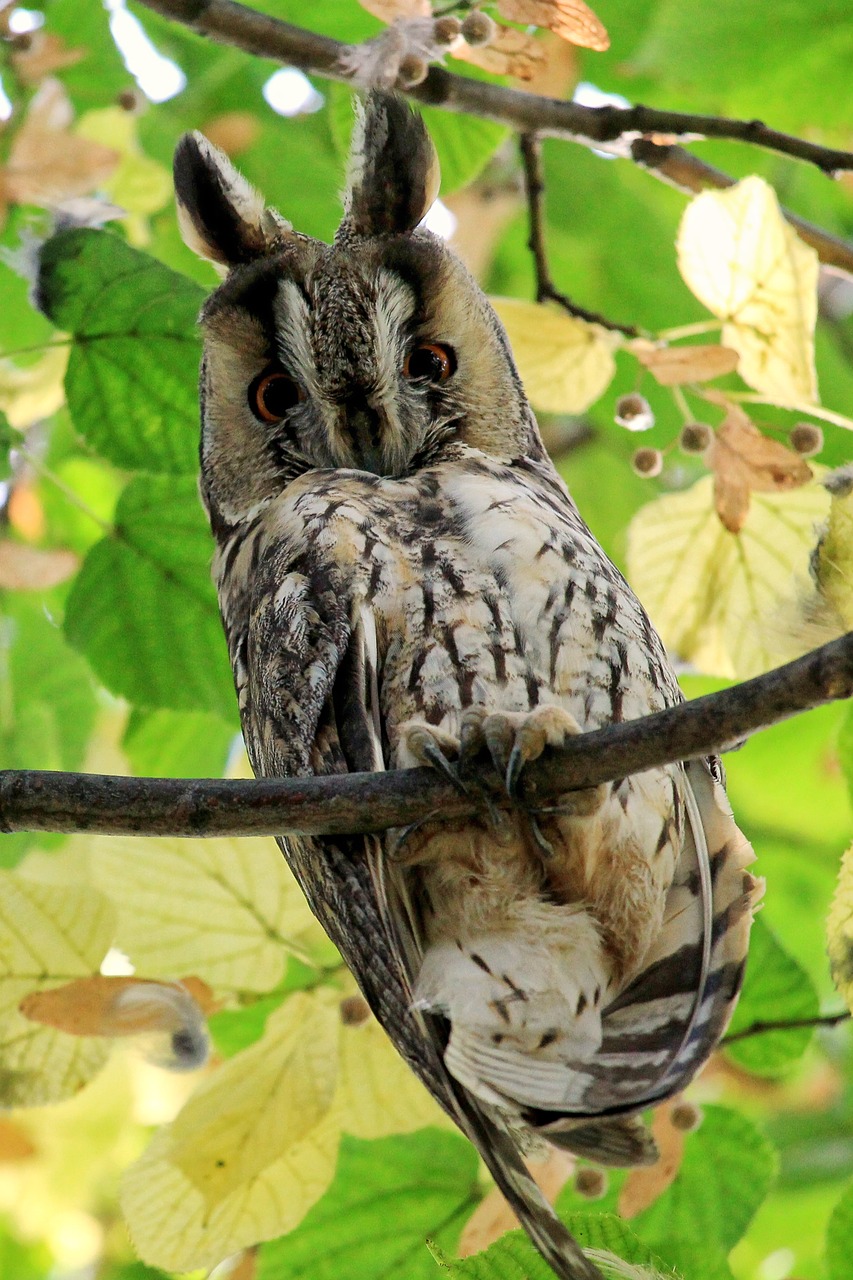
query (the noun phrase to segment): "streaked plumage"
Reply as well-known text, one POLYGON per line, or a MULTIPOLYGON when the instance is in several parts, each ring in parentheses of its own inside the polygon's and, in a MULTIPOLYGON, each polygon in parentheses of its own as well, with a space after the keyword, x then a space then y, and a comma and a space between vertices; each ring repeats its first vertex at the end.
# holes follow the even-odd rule
MULTIPOLYGON (((421 123, 399 100, 373 95, 357 132, 347 210, 333 247, 297 234, 197 135, 183 140, 176 157, 176 183, 186 239, 230 271, 204 311, 202 491, 217 544, 214 569, 250 758, 258 775, 285 776, 388 769, 457 758, 460 744, 485 744, 511 771, 565 735, 648 714, 681 699, 661 644, 639 603, 585 526, 542 446, 501 327, 481 291, 439 240, 415 228, 437 189, 435 158, 421 123)), ((655 770, 561 800, 562 811, 531 817, 518 808, 463 824, 435 822, 385 836, 282 841, 290 865, 398 1049, 480 1150, 535 1242, 564 1280, 597 1274, 541 1199, 522 1165, 516 1141, 536 1134, 605 1164, 653 1160, 655 1147, 636 1113, 682 1088, 717 1044, 739 989, 757 883, 746 870, 753 854, 731 819, 716 761, 655 770)))

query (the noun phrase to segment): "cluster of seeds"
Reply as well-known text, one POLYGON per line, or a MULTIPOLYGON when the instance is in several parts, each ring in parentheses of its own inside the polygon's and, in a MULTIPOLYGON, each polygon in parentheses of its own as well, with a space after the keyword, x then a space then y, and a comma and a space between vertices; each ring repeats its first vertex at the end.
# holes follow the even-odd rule
MULTIPOLYGON (((500 29, 492 18, 479 10, 473 10, 463 20, 450 14, 436 18, 432 25, 432 44, 437 52, 450 46, 460 37, 471 47, 485 46, 491 44, 500 29)), ((398 82, 399 88, 408 89, 414 87, 426 78, 429 68, 429 60, 411 51, 400 60, 398 82)))
MULTIPOLYGON (((646 398, 637 393, 628 393, 618 398, 615 406, 614 417, 617 424, 631 431, 646 431, 655 425, 654 414, 646 398)), ((788 442, 791 449, 804 457, 810 457, 820 452, 825 441, 821 428, 810 422, 799 422, 789 431, 788 442)), ((713 442, 715 433, 712 426, 703 422, 690 422, 683 427, 678 440, 678 446, 685 454, 704 455, 713 442)), ((631 464, 636 474, 646 479, 661 474, 664 456, 661 450, 653 447, 641 447, 634 452, 631 464)))

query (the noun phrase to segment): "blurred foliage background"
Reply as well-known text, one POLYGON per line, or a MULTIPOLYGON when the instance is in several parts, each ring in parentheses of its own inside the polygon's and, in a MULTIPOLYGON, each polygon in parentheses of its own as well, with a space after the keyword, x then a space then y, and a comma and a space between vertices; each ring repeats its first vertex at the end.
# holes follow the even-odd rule
MULTIPOLYGON (((0 152, 0 408, 0 765, 193 777, 241 770, 236 711, 208 568, 211 542, 196 498, 198 307, 217 276, 179 241, 168 170, 177 137, 200 127, 301 231, 329 240, 337 224, 351 108, 347 90, 197 37, 128 0, 37 0, 0 6, 3 41, 0 152), (54 230, 52 206, 97 195, 120 210, 108 230, 54 230)), ((498 1234, 474 1156, 395 1061, 303 907, 272 843, 132 842, 19 834, 0 840, 0 1210, 0 1274, 19 1280, 153 1280, 233 1258, 217 1275, 268 1280, 418 1280, 441 1272, 424 1239, 453 1258, 463 1229, 474 1252, 498 1234), (178 1077, 150 1064, 105 1007, 81 1034, 23 1018, 21 997, 100 972, 149 979, 156 989, 143 1040, 157 1058, 174 1027, 161 988, 192 974, 205 983, 215 1064, 178 1077), (325 1065, 301 1061, 300 1039, 309 1024, 326 1050, 325 1065), (223 1150, 231 1162, 227 1179, 215 1172, 223 1150), (256 1155, 233 1163, 234 1144, 256 1155)), ((577 1169, 558 1171, 559 1205, 582 1240, 645 1263, 653 1255, 692 1280, 843 1280, 853 1273, 853 1111, 849 1028, 778 1031, 731 1044, 689 1091, 704 1117, 696 1131, 666 1138, 676 1177, 626 1192, 626 1174, 611 1174, 596 1204, 577 1169)), ((592 53, 538 34, 549 61, 525 87, 552 95, 748 117, 838 148, 853 146, 853 16, 843 0, 727 0, 599 0, 611 48, 592 53)), ((727 757, 730 798, 769 884, 733 1029, 844 1010, 827 964, 825 923, 850 832, 853 718, 840 704, 777 726, 727 757)), ((674 245, 686 198, 626 161, 553 139, 544 143, 548 251, 555 283, 582 306, 653 333, 709 320, 679 272, 674 245)), ((684 405, 620 348, 612 385, 583 413, 542 415, 543 430, 584 516, 616 564, 627 570, 630 521, 660 495, 685 492, 707 472, 701 458, 678 449, 684 405), (638 438, 614 422, 614 401, 636 391, 648 397, 656 420, 641 442, 663 454, 660 474, 642 479, 631 466, 638 438)), ((442 207, 432 214, 491 294, 533 299, 534 279, 517 143, 502 126, 431 110, 426 113, 443 167, 442 207)), ((696 149, 735 178, 760 174, 788 207, 839 237, 853 239, 853 176, 833 182, 809 167, 744 145, 712 142, 696 149)), ((826 424, 817 465, 836 469, 851 458, 853 284, 824 270, 815 342, 821 400, 840 420, 826 424)), ((383 24, 354 0, 268 0, 257 8, 350 43, 377 35, 383 24)), ((813 639, 786 566, 764 570, 770 597, 778 596, 779 657, 813 639)), ((540 1276, 541 1263, 508 1242, 451 1269, 460 1276, 540 1276)), ((774 404, 756 411, 759 428, 781 441, 802 414, 774 404)), ((683 672, 688 697, 722 686, 729 672, 695 663, 683 672)), ((843 880, 835 909, 836 971, 845 968, 849 888, 843 880)), ((700 592, 704 566, 685 557, 684 592, 700 592)), ((817 540, 814 513, 804 515, 803 565, 817 540)), ((485 75, 450 57, 454 72, 485 75)))

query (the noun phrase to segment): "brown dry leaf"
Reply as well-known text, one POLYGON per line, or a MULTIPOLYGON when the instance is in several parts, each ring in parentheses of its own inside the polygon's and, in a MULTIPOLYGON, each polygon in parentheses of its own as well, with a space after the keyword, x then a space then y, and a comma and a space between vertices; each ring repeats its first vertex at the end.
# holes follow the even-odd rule
POLYGON ((715 344, 663 348, 637 349, 635 353, 640 362, 651 372, 660 385, 669 386, 708 381, 735 371, 739 362, 739 354, 731 348, 715 344))
POLYGON ((46 80, 32 100, 26 117, 13 141, 7 165, 0 173, 0 210, 10 203, 26 203, 51 206, 66 200, 91 193, 112 174, 121 159, 118 151, 70 133, 72 110, 62 85, 56 80, 46 80))
MULTIPOLYGON (((459 1257, 464 1258, 484 1250, 507 1232, 518 1227, 518 1219, 497 1188, 493 1188, 480 1203, 463 1229, 458 1248, 459 1257)), ((574 1172, 576 1161, 569 1153, 553 1149, 544 1161, 527 1161, 529 1170, 548 1201, 552 1203, 574 1172)))
POLYGON ((725 528, 734 533, 740 532, 748 515, 751 491, 766 492, 786 491, 802 486, 812 478, 811 469, 801 456, 780 443, 763 435, 742 410, 730 405, 726 418, 716 432, 713 441, 704 456, 706 463, 714 472, 714 502, 719 517, 725 528))
POLYGON ((219 114, 207 120, 201 127, 201 132, 216 146, 232 158, 244 152, 256 142, 261 130, 260 120, 256 115, 248 111, 232 111, 219 114))
POLYGON ((582 0, 499 0, 498 10, 506 20, 550 29, 557 35, 573 44, 596 51, 606 51, 611 43, 606 28, 590 7, 582 0))
POLYGON ((522 81, 528 82, 541 75, 544 71, 548 62, 548 51, 544 43, 533 35, 498 24, 498 33, 488 45, 473 47, 463 43, 453 50, 453 58, 473 64, 495 75, 510 75, 522 81))
POLYGON ((620 1191, 617 1211, 624 1219, 631 1219, 653 1204, 673 1182, 680 1168, 684 1152, 685 1133, 674 1126, 671 1122, 670 1116, 675 1103, 668 1103, 655 1111, 650 1131, 658 1146, 660 1157, 654 1165, 631 1169, 620 1191))
POLYGON ((0 588, 16 590, 41 590, 57 585, 71 577, 78 569, 80 561, 78 556, 70 550, 58 549, 49 550, 32 547, 6 539, 0 539, 0 588))
POLYGON ((399 18, 405 18, 432 17, 432 10, 430 0, 358 0, 359 4, 370 14, 389 24, 399 18))
MULTIPOLYGON (((210 1008, 212 1001, 211 989, 199 979, 190 979, 188 983, 166 983, 126 976, 95 974, 52 989, 32 992, 20 1000, 19 1011, 26 1019, 78 1036, 122 1037, 155 1031, 173 1032, 181 1030, 187 1021, 181 1006, 195 1001, 195 991, 201 992, 210 1008)), ((199 1012, 194 1010, 195 1021, 199 1012)))
POLYGON ((34 85, 55 71, 75 65, 89 52, 83 47, 69 47, 60 36, 42 30, 30 33, 28 46, 13 53, 11 60, 18 75, 25 84, 34 85))
POLYGON ((16 1163, 30 1158, 37 1154, 37 1148, 30 1137, 21 1125, 5 1117, 0 1117, 0 1163, 16 1163))

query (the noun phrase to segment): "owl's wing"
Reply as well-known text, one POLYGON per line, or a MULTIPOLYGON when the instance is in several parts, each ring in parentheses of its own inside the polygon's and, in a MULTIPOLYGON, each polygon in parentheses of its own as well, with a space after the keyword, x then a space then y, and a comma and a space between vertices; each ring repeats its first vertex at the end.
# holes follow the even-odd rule
POLYGON ((603 1044, 592 1058, 576 1062, 513 1052, 474 1032, 454 1037, 447 1058, 456 1075, 486 1082, 497 1094, 526 1101, 522 1118, 551 1141, 604 1163, 644 1163, 649 1147, 630 1119, 633 1113, 664 1100, 684 1088, 715 1047, 733 1011, 745 967, 752 912, 764 886, 746 870, 755 858, 750 845, 736 826, 721 782, 704 759, 686 763, 684 793, 688 819, 684 844, 666 900, 662 927, 638 974, 602 1013, 603 1044))

